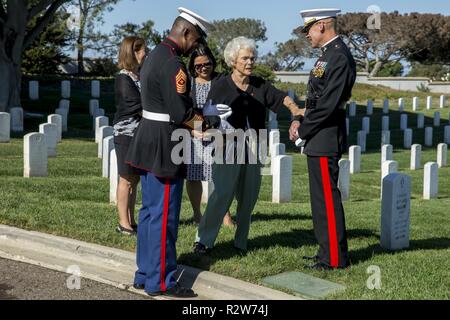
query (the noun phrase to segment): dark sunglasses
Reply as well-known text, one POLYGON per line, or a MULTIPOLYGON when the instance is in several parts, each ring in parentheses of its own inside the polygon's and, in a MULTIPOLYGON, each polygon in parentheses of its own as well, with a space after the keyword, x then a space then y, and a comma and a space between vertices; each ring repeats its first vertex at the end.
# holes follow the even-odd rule
POLYGON ((194 67, 197 71, 202 69, 204 68, 208 68, 212 66, 212 63, 210 62, 207 63, 194 65, 194 67))

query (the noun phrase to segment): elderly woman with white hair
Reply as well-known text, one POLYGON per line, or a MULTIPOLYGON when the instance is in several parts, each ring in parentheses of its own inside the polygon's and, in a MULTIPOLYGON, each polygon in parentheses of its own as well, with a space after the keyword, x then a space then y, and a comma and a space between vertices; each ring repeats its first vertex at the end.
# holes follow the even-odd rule
MULTIPOLYGON (((232 115, 226 120, 235 129, 241 129, 245 131, 253 128, 257 133, 261 130, 266 129, 266 124, 267 109, 277 113, 282 105, 288 108, 293 116, 303 115, 303 112, 287 94, 277 89, 270 83, 261 78, 252 76, 257 56, 257 51, 255 41, 244 37, 238 37, 228 43, 224 52, 225 62, 233 69, 231 74, 218 80, 209 92, 208 100, 215 104, 222 104, 231 107, 232 115)), ((234 247, 241 252, 247 251, 247 243, 252 212, 258 198, 261 182, 261 164, 250 163, 248 154, 246 154, 244 164, 235 161, 230 165, 227 159, 223 164, 213 164, 212 171, 212 177, 214 184, 214 190, 208 200, 207 208, 200 222, 194 247, 194 252, 205 255, 213 247, 222 223, 223 218, 235 196, 237 201, 236 223, 237 227, 235 233, 234 247)))

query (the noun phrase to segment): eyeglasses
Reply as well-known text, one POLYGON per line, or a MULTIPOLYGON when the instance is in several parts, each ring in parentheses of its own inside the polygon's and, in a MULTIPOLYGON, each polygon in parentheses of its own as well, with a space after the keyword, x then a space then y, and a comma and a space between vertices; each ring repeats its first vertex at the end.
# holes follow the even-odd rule
POLYGON ((198 64, 194 66, 195 70, 199 71, 200 70, 204 68, 210 68, 212 65, 212 63, 210 62, 202 64, 198 64))

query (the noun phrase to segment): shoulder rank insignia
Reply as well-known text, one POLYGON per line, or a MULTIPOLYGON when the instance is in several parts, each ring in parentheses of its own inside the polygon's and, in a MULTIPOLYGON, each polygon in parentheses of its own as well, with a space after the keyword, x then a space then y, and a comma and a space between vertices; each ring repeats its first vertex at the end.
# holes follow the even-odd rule
POLYGON ((326 70, 328 63, 326 62, 321 61, 317 62, 312 72, 314 76, 314 77, 318 78, 322 78, 326 70))
POLYGON ((187 89, 187 76, 185 72, 181 69, 180 69, 177 74, 175 78, 176 85, 176 89, 178 94, 182 94, 186 93, 187 89))

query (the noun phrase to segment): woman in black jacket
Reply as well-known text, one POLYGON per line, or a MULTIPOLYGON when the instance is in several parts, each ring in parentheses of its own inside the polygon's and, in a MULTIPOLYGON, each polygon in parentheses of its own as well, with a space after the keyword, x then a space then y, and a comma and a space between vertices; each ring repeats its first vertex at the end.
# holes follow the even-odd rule
POLYGON ((139 75, 139 67, 143 61, 148 51, 145 40, 138 37, 131 36, 124 39, 121 44, 119 54, 119 61, 118 65, 121 70, 116 78, 115 87, 116 111, 113 123, 114 129, 114 142, 117 158, 119 181, 117 189, 117 205, 119 216, 119 224, 115 231, 128 235, 135 235, 137 227, 134 217, 134 208, 136 199, 137 187, 140 177, 138 170, 125 163, 125 158, 132 138, 142 116, 142 112, 139 75))

